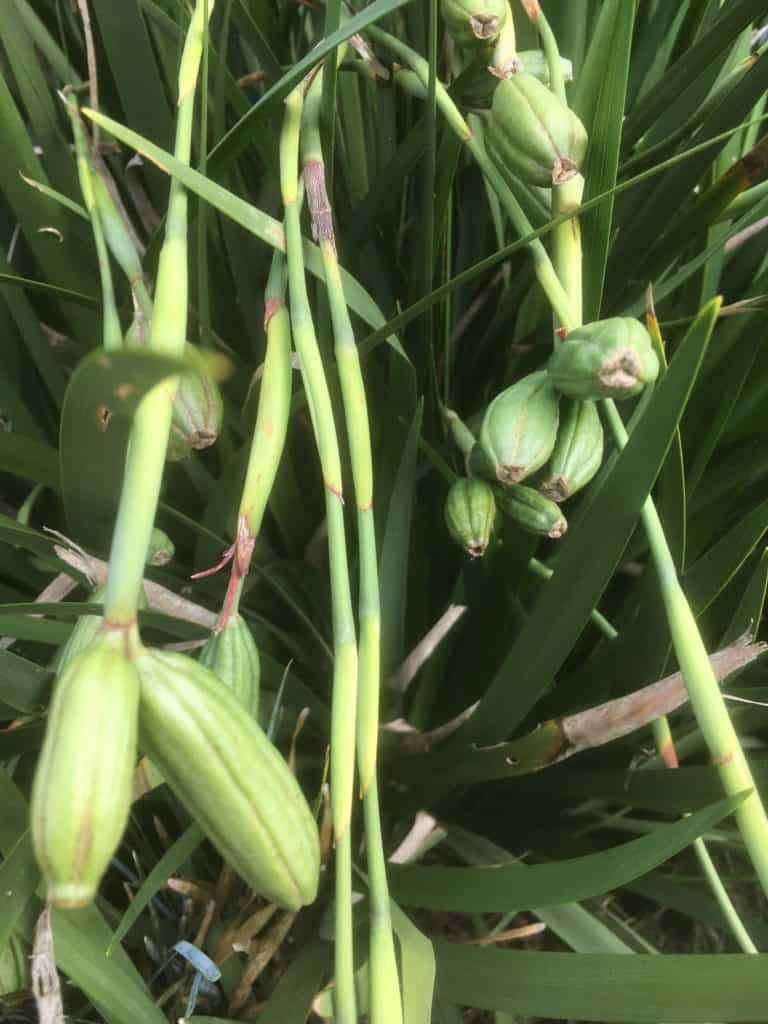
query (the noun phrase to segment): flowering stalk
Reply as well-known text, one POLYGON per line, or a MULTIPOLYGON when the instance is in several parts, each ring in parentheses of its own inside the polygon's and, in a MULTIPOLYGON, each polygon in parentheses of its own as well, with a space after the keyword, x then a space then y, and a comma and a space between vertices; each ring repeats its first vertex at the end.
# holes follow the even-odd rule
MULTIPOLYGON (((177 381, 175 377, 156 385, 143 399, 136 412, 127 455, 125 473, 110 555, 110 566, 105 598, 105 621, 113 628, 127 628, 135 621, 147 552, 149 548, 162 479, 177 381)), ((178 358, 183 354, 187 330, 188 307, 187 192, 178 177, 171 180, 164 241, 159 260, 150 341, 151 349, 178 358)), ((187 165, 190 161, 195 92, 207 23, 215 0, 198 0, 186 36, 178 79, 178 108, 174 156, 187 165)))
POLYGON ((400 1024, 402 1013, 389 903, 389 895, 379 813, 376 766, 379 718, 380 674, 380 608, 377 553, 373 501, 373 466, 366 394, 353 329, 344 295, 335 242, 333 214, 326 188, 325 170, 318 115, 321 79, 320 74, 306 95, 301 135, 305 190, 315 237, 321 252, 335 343, 335 354, 341 385, 357 511, 360 568, 357 744, 360 787, 363 799, 371 904, 369 977, 370 981, 369 1014, 372 1024, 400 1024))
POLYGON ((334 642, 334 668, 331 737, 331 808, 336 847, 335 954, 335 990, 336 1020, 341 1024, 353 1024, 357 1021, 353 955, 351 818, 355 757, 355 723, 358 656, 350 590, 345 531, 340 451, 329 390, 314 328, 306 286, 300 218, 302 196, 298 176, 299 140, 305 86, 303 82, 287 97, 280 142, 280 169, 282 200, 284 205, 290 312, 295 347, 298 354, 322 470, 325 492, 331 584, 334 642))

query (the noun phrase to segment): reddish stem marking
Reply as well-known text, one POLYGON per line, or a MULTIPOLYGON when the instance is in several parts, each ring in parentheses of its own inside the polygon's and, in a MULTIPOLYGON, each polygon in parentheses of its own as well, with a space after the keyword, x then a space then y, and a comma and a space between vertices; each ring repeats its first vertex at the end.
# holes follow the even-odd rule
POLYGON ((265 308, 263 324, 265 331, 270 320, 279 310, 283 305, 283 300, 279 297, 275 296, 268 299, 265 304, 265 308))
POLYGON ((236 540, 226 551, 220 561, 212 567, 192 575, 191 579, 199 579, 213 575, 231 562, 230 577, 222 609, 214 629, 214 633, 220 633, 226 625, 235 608, 241 582, 247 576, 250 566, 256 537, 250 531, 246 516, 241 516, 239 520, 236 540))

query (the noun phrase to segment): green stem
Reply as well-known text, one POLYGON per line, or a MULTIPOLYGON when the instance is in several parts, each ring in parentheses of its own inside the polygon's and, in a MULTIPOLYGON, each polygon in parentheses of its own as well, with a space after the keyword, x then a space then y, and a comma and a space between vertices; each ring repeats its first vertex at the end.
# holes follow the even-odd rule
MULTIPOLYGON (((742 922, 718 873, 703 839, 699 836, 693 843, 694 851, 714 897, 737 943, 744 953, 754 954, 758 951, 742 922)), ((655 744, 659 755, 669 768, 678 768, 678 760, 674 742, 667 716, 663 714, 652 723, 655 744)))
POLYGON ((565 82, 558 44, 555 36, 547 19, 537 0, 533 0, 524 5, 529 16, 541 38, 542 46, 549 70, 549 88, 563 104, 567 105, 565 82))
MULTIPOLYGON (((643 506, 642 517, 659 581, 675 653, 688 691, 693 710, 726 794, 733 797, 749 790, 749 795, 739 804, 734 813, 747 849, 764 891, 768 896, 768 820, 748 763, 734 729, 694 617, 678 579, 674 561, 653 499, 649 495, 643 506)), ((627 439, 625 426, 612 400, 605 400, 602 405, 618 449, 624 448, 627 439)))
POLYGON ((286 303, 286 258, 282 252, 275 250, 264 294, 264 321, 266 328, 266 350, 259 403, 238 516, 237 536, 226 555, 231 561, 228 585, 215 631, 223 630, 230 615, 238 611, 244 583, 250 567, 254 548, 285 447, 291 413, 291 325, 286 303))
MULTIPOLYGON (((451 128, 466 144, 484 175, 488 180, 502 203, 508 216, 521 236, 526 236, 533 232, 532 226, 520 205, 505 184, 503 177, 491 160, 482 143, 473 133, 441 83, 436 81, 436 103, 451 128)), ((562 326, 570 331, 577 323, 568 297, 556 273, 549 256, 540 240, 536 237, 528 243, 533 259, 536 276, 562 326)), ((369 26, 370 34, 406 62, 418 76, 423 86, 428 88, 429 76, 429 64, 407 45, 376 26, 369 26)))
MULTIPOLYGON (((197 280, 198 339, 202 346, 209 346, 211 341, 211 322, 208 286, 208 254, 207 241, 208 205, 205 201, 197 200, 196 246, 197 280)), ((198 171, 205 176, 207 169, 208 108, 208 67, 209 63, 208 36, 206 32, 203 42, 202 63, 202 90, 198 141, 199 153, 198 171)), ((206 9, 210 0, 203 0, 206 9)))
POLYGON ((290 414, 292 366, 290 320, 285 304, 286 264, 284 255, 276 250, 265 292, 265 318, 267 339, 258 410, 247 470, 240 503, 238 518, 245 517, 251 537, 257 538, 284 448, 290 414))
MULTIPOLYGON (((580 222, 576 216, 555 226, 552 233, 553 261, 557 275, 569 298, 576 325, 582 324, 582 256, 580 222)), ((537 0, 533 0, 526 8, 540 36, 549 71, 551 90, 566 107, 568 106, 560 53, 556 38, 537 0)), ((582 175, 577 175, 565 184, 552 186, 552 215, 555 219, 578 208, 583 195, 584 181, 582 175)))
POLYGON ((76 97, 70 93, 66 98, 67 109, 71 122, 76 152, 76 160, 79 180, 84 203, 90 218, 96 251, 101 285, 103 313, 103 346, 106 351, 118 350, 122 345, 122 333, 116 304, 110 263, 99 208, 95 198, 94 187, 94 174, 89 156, 88 145, 83 129, 76 97))
MULTIPOLYGON (((104 604, 105 618, 113 626, 126 626, 134 621, 142 588, 145 561, 150 542, 161 484, 177 379, 171 378, 150 390, 136 411, 127 455, 125 473, 110 555, 109 572, 104 604)), ((185 344, 188 312, 187 192, 178 179, 174 177, 171 182, 164 241, 159 260, 150 344, 153 349, 174 356, 182 356, 185 344)), ((180 66, 178 110, 174 156, 187 165, 190 159, 195 90, 207 24, 204 15, 210 16, 215 0, 198 0, 186 37, 180 66)))
POLYGON ((335 939, 334 948, 335 954, 334 971, 335 979, 334 998, 335 1020, 340 1024, 356 1024, 358 1019, 354 975, 354 946, 352 904, 352 843, 351 830, 347 831, 336 843, 335 852, 336 860, 335 883, 334 924, 335 939))
MULTIPOLYGON (((618 633, 614 626, 596 609, 593 609, 589 615, 593 623, 604 635, 607 639, 612 640, 618 638, 618 633)), ((544 580, 549 580, 554 575, 554 571, 544 563, 533 557, 529 559, 528 566, 529 570, 535 575, 544 580)))
POLYGON ((502 75, 514 72, 519 66, 517 55, 516 38, 513 14, 509 2, 504 2, 507 10, 505 23, 499 35, 494 48, 491 64, 502 75))
POLYGON ((330 395, 314 328, 306 287, 300 219, 300 195, 298 179, 298 151, 304 87, 303 83, 287 97, 280 143, 281 188, 284 207, 291 321, 295 346, 298 353, 324 479, 331 583, 334 641, 334 671, 331 734, 331 789, 332 815, 336 845, 336 940, 335 945, 336 997, 336 1019, 342 1024, 353 1024, 357 1020, 352 942, 351 857, 350 823, 354 780, 357 650, 348 571, 343 506, 340 454, 330 395))
POLYGON ((357 749, 361 791, 363 795, 367 854, 370 872, 371 929, 369 1018, 373 1024, 401 1024, 402 1012, 389 906, 389 895, 381 831, 376 770, 379 718, 380 680, 380 601, 373 499, 373 465, 367 399, 353 329, 344 294, 335 241, 332 212, 326 188, 325 169, 319 123, 320 82, 315 82, 306 97, 301 137, 305 188, 315 236, 321 252, 334 337, 335 354, 341 387, 356 502, 360 560, 357 749))
POLYGON ((140 257, 122 214, 115 204, 107 186, 100 174, 98 168, 94 168, 92 179, 93 194, 108 248, 126 276, 131 287, 135 302, 147 322, 151 322, 152 312, 152 301, 144 281, 140 257))
POLYGON ((388 885, 381 827, 378 786, 374 779, 364 798, 364 814, 370 900, 370 1024, 400 1024, 403 1019, 402 1004, 393 936, 388 885))

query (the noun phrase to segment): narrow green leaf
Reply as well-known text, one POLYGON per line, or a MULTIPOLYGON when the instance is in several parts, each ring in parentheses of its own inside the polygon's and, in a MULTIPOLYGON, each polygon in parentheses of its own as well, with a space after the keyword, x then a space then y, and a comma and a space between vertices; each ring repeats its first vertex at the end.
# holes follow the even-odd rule
MULTIPOLYGON (((620 768, 600 771, 585 770, 569 764, 566 770, 552 769, 526 779, 527 798, 535 801, 547 799, 548 794, 556 794, 558 799, 565 797, 599 798, 621 806, 627 805, 665 813, 676 814, 698 810, 718 799, 722 791, 716 769, 709 767, 681 767, 673 771, 663 768, 643 768, 628 775, 625 763, 620 768)), ((757 787, 764 796, 768 793, 768 759, 750 758, 750 764, 757 787)))
POLYGON ((17 843, 0 864, 0 951, 4 950, 17 923, 28 902, 34 895, 40 876, 35 860, 29 831, 25 831, 20 837, 17 843))
POLYGON ((52 680, 52 672, 7 650, 0 649, 0 700, 18 711, 29 712, 44 706, 46 695, 52 680))
POLYGON ((739 520, 728 533, 723 536, 700 558, 689 569, 682 578, 683 587, 695 614, 700 616, 732 579, 768 530, 768 499, 747 513, 743 512, 739 520))
POLYGON ((738 606, 734 612, 730 623, 721 641, 721 647, 734 642, 746 633, 756 634, 758 626, 762 618, 768 584, 768 549, 764 549, 756 565, 750 581, 745 588, 738 606))
MULTIPOLYGON (((591 41, 583 72, 578 78, 574 108, 584 122, 589 134, 589 144, 584 171, 586 200, 612 189, 616 184, 636 6, 635 0, 611 0, 603 5, 591 41)), ((612 198, 586 214, 581 220, 583 252, 583 289, 584 319, 588 324, 599 317, 613 214, 614 202, 612 198)))
POLYGON ((12 432, 0 431, 0 469, 35 483, 43 484, 58 492, 59 489, 59 470, 57 454, 55 449, 43 443, 12 432))
MULTIPOLYGON (((0 75, 0 136, 3 140, 3 159, 0 163, 0 191, 10 207, 33 256, 46 280, 59 282, 63 288, 87 294, 94 283, 94 269, 91 253, 78 242, 79 220, 54 201, 29 188, 22 176, 48 183, 46 174, 29 138, 26 126, 4 77, 0 75)), ((96 322, 91 313, 67 303, 62 309, 77 337, 84 341, 96 336, 96 322)))
POLYGON ((390 901, 390 907, 394 929, 400 945, 402 974, 403 1024, 422 1024, 430 1019, 430 1014, 433 1001, 436 969, 434 952, 432 943, 410 920, 394 901, 390 901))
POLYGON ((0 805, 3 809, 3 813, 0 817, 0 853, 5 857, 9 856, 29 826, 29 816, 27 802, 21 792, 5 769, 0 769, 0 805))
POLYGON ((155 1004, 140 975, 123 953, 121 958, 110 959, 105 952, 110 933, 102 917, 94 907, 83 910, 53 911, 51 917, 54 945, 57 965, 98 1007, 108 1024, 167 1024, 166 1016, 155 1004))
MULTIPOLYGON (((37 292, 91 309, 97 309, 100 305, 100 300, 92 295, 84 293, 62 286, 20 276, 16 274, 1 272, 0 277, 0 283, 11 285, 37 292)), ((58 204, 58 200, 51 200, 58 204)))
MULTIPOLYGON (((532 912, 559 938, 577 953, 609 953, 628 954, 634 951, 613 933, 598 917, 577 903, 565 903, 557 906, 532 908, 532 912)), ((458 827, 450 826, 445 843, 470 864, 516 864, 519 870, 525 870, 526 866, 517 857, 483 837, 458 827)))
MULTIPOLYGON (((259 1013, 261 1024, 304 1024, 310 1013, 312 1003, 331 967, 332 955, 332 945, 326 941, 317 938, 304 944, 302 948, 282 977, 265 1008, 259 1013)), ((207 1024, 208 1018, 192 1017, 188 1024, 207 1024)))
POLYGON ((392 897, 407 905, 444 911, 497 912, 545 907, 577 901, 601 895, 645 874, 688 846, 695 839, 725 817, 740 801, 722 800, 673 824, 661 825, 648 835, 608 850, 570 860, 523 867, 516 865, 487 865, 469 868, 406 866, 393 865, 389 868, 392 897))
POLYGON ((765 1019, 765 974, 768 969, 768 955, 712 955, 618 956, 612 955, 529 952, 476 948, 436 941, 438 993, 447 1000, 488 1010, 501 1010, 537 1018, 616 1022, 655 1022, 663 1020, 687 1024, 707 1020, 727 1022, 759 1022, 765 1019))
POLYGON ((404 657, 407 583, 407 573, 403 570, 408 564, 414 498, 418 441, 421 430, 423 403, 420 402, 409 428, 387 513, 380 557, 380 589, 382 616, 381 631, 381 647, 382 669, 386 674, 404 657))
MULTIPOLYGON (((109 0, 93 0, 93 8, 111 75, 114 79, 126 119, 140 132, 158 140, 163 145, 170 145, 173 138, 173 122, 167 96, 159 72, 138 0, 122 0, 118 5, 109 0)), ((166 190, 161 179, 154 174, 146 178, 156 203, 165 202, 166 190)))
POLYGON ((726 7, 722 15, 709 31, 685 51, 671 68, 667 69, 660 81, 639 100, 628 116, 625 133, 627 145, 634 143, 683 91, 691 85, 733 42, 742 30, 765 13, 763 0, 737 0, 726 7))

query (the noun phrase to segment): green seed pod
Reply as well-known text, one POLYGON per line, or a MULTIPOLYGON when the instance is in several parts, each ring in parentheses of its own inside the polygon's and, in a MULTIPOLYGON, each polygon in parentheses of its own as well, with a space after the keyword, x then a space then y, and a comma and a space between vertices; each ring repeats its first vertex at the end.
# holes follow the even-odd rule
POLYGON ((233 694, 239 702, 254 718, 258 717, 260 662, 258 649, 250 629, 240 613, 233 613, 220 632, 212 632, 202 649, 199 658, 200 663, 211 669, 233 694))
POLYGON ((166 458, 170 461, 180 461, 188 457, 194 449, 200 450, 210 446, 216 441, 223 421, 223 403, 217 383, 209 373, 201 366, 198 371, 181 374, 173 405, 173 413, 166 458))
POLYGON ((499 394, 489 405, 483 419, 479 439, 470 456, 470 466, 474 472, 489 479, 507 484, 520 482, 544 465, 550 457, 555 444, 558 426, 558 396, 552 386, 546 371, 538 371, 525 377, 499 394))
MULTIPOLYGON (((31 982, 29 947, 20 936, 12 932, 7 943, 0 953, 0 998, 5 1000, 17 993, 29 989, 31 982)), ((8 1016, 9 1022, 13 1017, 8 1016)))
POLYGON ((319 880, 320 850, 317 827, 309 807, 293 774, 260 727, 208 668, 177 652, 146 650, 136 659, 141 679, 140 744, 181 801, 225 859, 253 889, 280 906, 294 911, 315 899, 319 880))
POLYGON ((495 501, 492 489, 486 482, 476 478, 458 479, 452 486, 447 495, 444 512, 447 526, 452 538, 473 557, 481 557, 485 552, 493 529, 495 518, 495 501))
POLYGON ((549 361, 549 372, 554 387, 567 396, 579 399, 627 398, 637 394, 648 384, 656 380, 659 370, 659 362, 647 330, 637 319, 616 317, 586 325, 570 332, 564 342, 558 346, 549 361))
POLYGON ((563 184, 578 173, 587 147, 587 133, 578 117, 531 73, 519 72, 500 82, 494 92, 490 116, 487 123, 486 138, 489 153, 494 160, 528 184, 544 186, 563 184))
POLYGON ((175 545, 168 535, 160 528, 154 526, 151 536, 149 549, 146 562, 149 565, 159 567, 166 565, 171 561, 175 553, 175 545))
POLYGON ((514 484, 502 489, 497 489, 496 499, 499 509, 522 529, 528 532, 557 539, 563 536, 567 529, 567 522, 558 505, 532 488, 522 485, 514 484))
POLYGON ((496 40, 508 17, 508 9, 506 0, 442 0, 441 11, 449 34, 458 46, 469 49, 489 45, 496 40))
POLYGON ((139 676, 126 651, 126 637, 122 631, 102 632, 90 646, 69 663, 56 681, 45 736, 33 785, 30 815, 34 851, 48 888, 48 899, 59 907, 76 907, 90 904, 122 836, 130 812, 133 773, 135 764, 139 692, 139 676))
POLYGON ((443 413, 447 427, 450 431, 452 438, 458 449, 465 458, 469 456, 476 442, 476 438, 467 425, 463 422, 455 411, 443 407, 443 413))
POLYGON ((568 401, 561 413, 557 439, 551 458, 542 472, 542 477, 538 484, 539 489, 544 496, 556 502, 564 501, 590 482, 601 465, 604 447, 603 430, 596 404, 589 401, 568 401))

